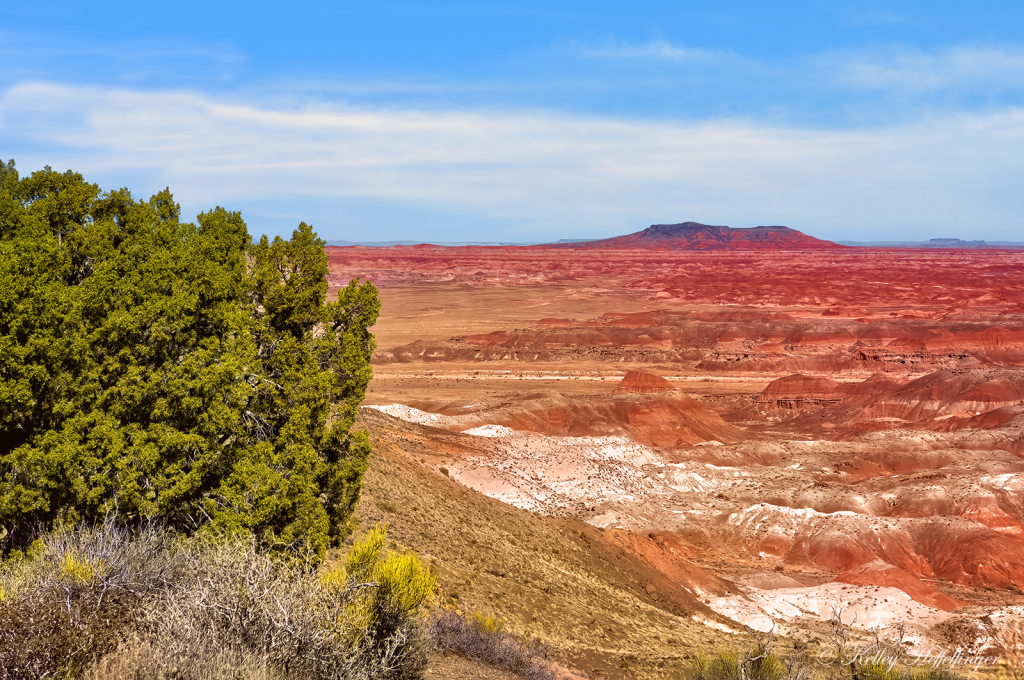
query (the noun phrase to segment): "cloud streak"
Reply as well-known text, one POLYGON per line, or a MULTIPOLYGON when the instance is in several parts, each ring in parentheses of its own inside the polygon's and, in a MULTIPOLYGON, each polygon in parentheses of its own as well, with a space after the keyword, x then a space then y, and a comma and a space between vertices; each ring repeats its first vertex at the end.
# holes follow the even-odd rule
POLYGON ((228 44, 209 44, 153 38, 148 39, 134 38, 97 41, 77 36, 75 40, 55 40, 51 37, 5 31, 0 31, 0 60, 5 66, 0 75, 0 82, 11 82, 58 73, 66 80, 93 82, 101 78, 111 78, 116 81, 137 83, 156 79, 179 80, 201 74, 204 80, 222 81, 231 78, 245 67, 248 58, 237 49, 228 44))
POLYGON ((994 93, 1010 91, 1024 92, 1024 47, 999 48, 958 46, 935 51, 928 51, 898 47, 851 53, 836 53, 814 58, 832 73, 839 84, 859 88, 909 93, 955 92, 960 91, 994 93))
POLYGON ((24 171, 49 163, 61 170, 68 166, 109 187, 125 184, 141 194, 169 185, 185 206, 241 208, 272 205, 278 213, 303 214, 303 208, 327 238, 533 239, 602 236, 638 230, 650 223, 691 219, 736 226, 783 223, 823 237, 859 240, 953 236, 1009 240, 1021 231, 1024 199, 1012 178, 1024 176, 1024 109, 1009 108, 995 113, 941 115, 908 124, 861 130, 828 130, 766 125, 744 120, 682 123, 509 110, 422 111, 316 104, 288 107, 266 102, 233 100, 183 92, 149 92, 36 83, 13 86, 0 94, 0 138, 24 171), (352 200, 399 206, 409 214, 430 210, 458 216, 439 233, 423 234, 415 224, 391 224, 353 207, 352 200), (481 233, 483 225, 506 224, 506 234, 481 233), (361 233, 335 231, 341 223, 361 228, 361 233))
POLYGON ((683 47, 664 40, 657 40, 640 44, 631 44, 611 40, 596 45, 574 42, 570 48, 570 52, 579 58, 594 59, 618 59, 637 60, 650 59, 680 64, 685 63, 717 61, 731 57, 728 52, 683 47))
POLYGON ((609 40, 596 44, 573 43, 569 53, 580 59, 657 64, 678 68, 680 72, 695 71, 717 74, 728 81, 751 84, 751 78, 768 78, 771 84, 790 92, 826 87, 834 94, 844 92, 855 95, 871 91, 909 97, 936 94, 954 98, 961 94, 1024 94, 1024 45, 976 46, 964 45, 928 50, 898 45, 812 54, 773 64, 727 51, 688 47, 661 40, 644 43, 626 43, 609 40))

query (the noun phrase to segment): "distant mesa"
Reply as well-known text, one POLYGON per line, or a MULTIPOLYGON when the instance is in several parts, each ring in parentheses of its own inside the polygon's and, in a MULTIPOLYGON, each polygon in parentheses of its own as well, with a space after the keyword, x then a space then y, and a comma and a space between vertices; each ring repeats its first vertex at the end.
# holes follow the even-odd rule
POLYGON ((783 226, 761 226, 750 228, 733 228, 726 226, 707 225, 695 222, 685 222, 678 224, 657 224, 637 233, 611 238, 584 242, 552 244, 556 247, 589 248, 626 248, 684 250, 783 250, 836 249, 845 247, 829 241, 814 238, 799 231, 783 226))
POLYGON ((1024 247, 1024 242, 965 240, 957 238, 934 238, 927 241, 844 241, 834 242, 815 238, 797 230, 783 226, 760 226, 749 228, 735 228, 688 221, 677 224, 655 224, 641 231, 626 235, 602 239, 560 239, 553 242, 400 240, 386 241, 356 241, 334 240, 325 242, 328 247, 411 247, 428 248, 536 246, 540 247, 601 249, 610 248, 664 250, 726 251, 815 250, 845 249, 849 247, 937 249, 1014 249, 1024 247))
POLYGON ((925 248, 934 249, 938 248, 959 249, 1018 249, 1024 246, 1024 242, 998 241, 989 242, 982 240, 963 240, 959 238, 933 238, 925 241, 838 241, 840 245, 860 247, 891 248, 925 248))
POLYGON ((639 393, 651 393, 674 389, 673 385, 663 377, 642 371, 636 370, 629 370, 622 380, 614 390, 612 394, 639 393))
POLYGON ((958 238, 933 238, 921 245, 928 247, 950 247, 954 248, 973 247, 985 247, 989 245, 983 240, 964 241, 958 238))

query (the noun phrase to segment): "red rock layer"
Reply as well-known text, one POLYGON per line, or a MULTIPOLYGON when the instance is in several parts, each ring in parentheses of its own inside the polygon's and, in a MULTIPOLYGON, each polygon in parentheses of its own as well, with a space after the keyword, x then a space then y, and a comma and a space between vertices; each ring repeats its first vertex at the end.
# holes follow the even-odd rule
MULTIPOLYGON (((518 400, 495 407, 488 407, 468 413, 462 410, 450 428, 459 431, 489 424, 553 436, 627 436, 639 443, 651 446, 670 447, 687 446, 713 440, 725 443, 738 442, 742 437, 742 431, 726 423, 717 413, 688 397, 677 394, 623 394, 597 399, 574 398, 553 393, 528 395, 518 400)), ((444 412, 438 405, 412 402, 412 406, 438 412, 444 412)))
POLYGON ((672 384, 663 377, 642 371, 636 370, 629 370, 614 390, 612 394, 640 393, 651 393, 674 389, 672 384))
POLYGON ((807 404, 837 404, 841 402, 844 396, 841 391, 840 383, 829 378, 808 376, 800 374, 795 374, 777 379, 769 384, 757 398, 757 403, 768 403, 786 408, 800 408, 807 404))
POLYGON ((919 603, 945 611, 952 611, 958 607, 959 603, 922 582, 911 573, 881 561, 874 561, 845 572, 836 577, 833 581, 855 585, 863 585, 898 588, 919 603))
MULTIPOLYGON (((902 385, 882 375, 875 375, 865 381, 854 383, 839 383, 830 379, 796 374, 776 379, 754 399, 754 406, 785 418, 804 418, 803 422, 827 422, 838 438, 848 438, 864 432, 900 427, 945 432, 965 430, 1009 431, 1019 427, 1018 420, 1024 416, 1024 368, 1004 368, 943 370, 934 372, 902 385)), ((995 447, 1017 453, 1019 448, 1000 446, 995 447)))
POLYGON ((1007 320, 1020 319, 1024 309, 1024 252, 1008 250, 967 251, 845 248, 774 252, 770 250, 751 252, 601 248, 577 249, 567 258, 565 250, 551 247, 458 247, 419 246, 382 248, 352 247, 328 247, 330 285, 336 290, 356 275, 380 285, 443 282, 471 285, 518 285, 563 284, 591 279, 649 292, 652 298, 682 300, 695 303, 765 306, 813 306, 833 317, 847 317, 861 308, 877 317, 900 318, 957 318, 968 321, 1005 314, 1007 320))
POLYGON ((1024 373, 1018 370, 995 369, 947 370, 935 372, 907 384, 888 395, 882 395, 860 413, 859 418, 893 417, 911 421, 916 421, 931 418, 955 417, 961 414, 976 415, 1004 407, 1018 405, 1024 398, 1024 373))
POLYGON ((544 319, 531 329, 500 330, 437 341, 420 341, 379 351, 374 358, 375 363, 422 361, 570 361, 574 360, 696 362, 696 369, 712 372, 749 371, 781 373, 806 372, 919 372, 990 365, 1024 365, 1024 317, 1013 326, 940 320, 914 321, 826 319, 795 319, 784 313, 752 309, 713 313, 706 311, 683 312, 663 310, 628 314, 608 312, 592 320, 544 319))

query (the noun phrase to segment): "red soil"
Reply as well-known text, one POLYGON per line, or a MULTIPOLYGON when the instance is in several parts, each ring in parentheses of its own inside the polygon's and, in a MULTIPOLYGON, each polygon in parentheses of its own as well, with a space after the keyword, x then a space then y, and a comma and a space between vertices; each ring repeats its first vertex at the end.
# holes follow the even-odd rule
POLYGON ((835 581, 855 585, 867 585, 898 588, 907 594, 914 600, 925 605, 946 611, 952 611, 961 605, 954 600, 922 582, 912 574, 879 560, 866 564, 845 572, 836 577, 835 581))
POLYGON ((965 430, 986 430, 992 433, 988 444, 978 444, 978 448, 998 448, 1016 453, 1024 452, 1024 443, 1014 436, 1024 419, 1024 368, 989 368, 985 369, 957 369, 936 371, 902 385, 882 375, 875 375, 861 382, 841 383, 825 378, 795 374, 775 380, 753 400, 754 406, 805 426, 826 421, 832 437, 849 439, 865 432, 897 428, 950 432, 965 430))
MULTIPOLYGON (((479 410, 458 409, 450 429, 460 431, 490 424, 553 436, 627 436, 641 444, 667 447, 686 446, 713 440, 725 443, 736 442, 742 438, 742 432, 724 421, 718 414, 689 397, 678 394, 623 394, 595 399, 570 398, 555 393, 522 395, 519 399, 497 406, 487 406, 479 410)), ((415 401, 409 405, 426 410, 445 413, 445 407, 435 403, 415 401)))
POLYGON ((733 305, 814 307, 816 316, 847 317, 843 310, 864 309, 863 317, 903 321, 905 317, 968 323, 982 319, 1020 324, 1024 300, 1024 251, 890 250, 836 247, 799 251, 715 251, 576 248, 568 258, 566 250, 554 247, 461 247, 417 246, 388 248, 328 247, 331 287, 342 287, 352 276, 362 276, 381 286, 440 282, 473 286, 544 285, 572 283, 624 286, 658 299, 733 305))
POLYGON ((767 403, 788 408, 800 408, 807 404, 833 404, 840 403, 844 396, 841 391, 841 384, 828 378, 807 376, 799 374, 794 374, 776 380, 769 384, 758 397, 757 403, 767 403))
POLYGON ((1024 398, 1024 372, 1017 370, 995 369, 974 369, 970 370, 947 370, 931 373, 900 388, 888 395, 880 393, 870 406, 866 407, 859 415, 861 419, 892 417, 910 421, 949 418, 964 414, 969 417, 1008 406, 1017 406, 1024 398))
POLYGON ((645 537, 631 532, 612 529, 603 533, 602 538, 605 542, 631 554, 666 578, 668 582, 687 591, 692 595, 701 595, 724 596, 738 593, 736 587, 730 582, 714 575, 692 564, 686 557, 694 548, 673 534, 652 533, 645 537))
POLYGON ((955 583, 964 585, 1006 587, 1024 585, 1024 543, 974 522, 956 521, 931 522, 923 527, 917 542, 918 552, 930 562, 936 575, 955 583))

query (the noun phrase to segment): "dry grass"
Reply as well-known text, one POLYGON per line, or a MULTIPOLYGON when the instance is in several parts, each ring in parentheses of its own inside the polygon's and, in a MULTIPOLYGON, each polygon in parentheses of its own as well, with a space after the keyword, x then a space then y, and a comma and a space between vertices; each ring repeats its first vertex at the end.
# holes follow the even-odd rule
POLYGON ((1004 674, 1015 680, 1019 680, 1024 677, 1024 618, 1014 618, 997 625, 988 624, 987 629, 996 650, 1000 656, 1001 667, 1004 674))
POLYGON ((452 611, 436 610, 428 621, 427 627, 428 635, 435 648, 442 653, 454 653, 507 671, 529 680, 553 680, 555 676, 554 666, 546 659, 546 650, 524 644, 497 626, 488 624, 495 620, 487 617, 468 618, 452 611))
POLYGON ((350 560, 342 577, 327 578, 304 563, 271 558, 257 549, 254 539, 242 537, 180 543, 155 526, 133 535, 112 520, 95 529, 62 530, 43 537, 29 556, 6 563, 0 576, 0 678, 24 680, 53 677, 82 677, 91 680, 162 678, 181 680, 248 678, 320 680, 385 678, 399 680, 419 677, 426 667, 428 646, 421 625, 426 597, 434 584, 431 576, 413 556, 385 553, 384 531, 372 532, 379 540, 369 549, 358 543, 351 552, 362 556, 358 566, 350 560))
POLYGON ((0 571, 0 678, 41 678, 63 673, 74 675, 81 672, 91 660, 117 649, 125 634, 142 615, 147 598, 173 579, 177 565, 167 535, 154 527, 144 527, 133 541, 126 530, 110 520, 96 531, 57 531, 38 541, 26 556, 14 556, 0 571))

